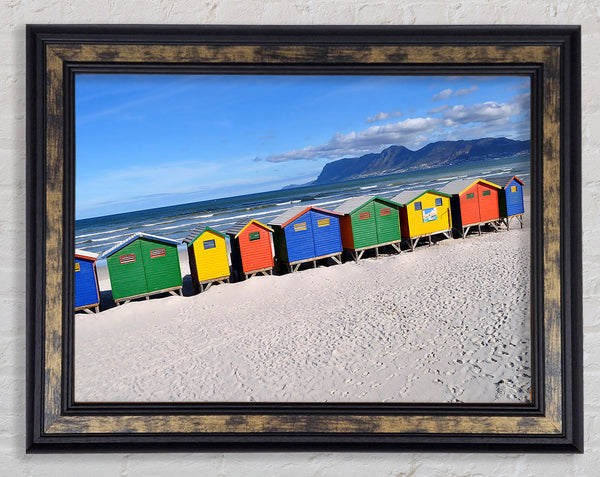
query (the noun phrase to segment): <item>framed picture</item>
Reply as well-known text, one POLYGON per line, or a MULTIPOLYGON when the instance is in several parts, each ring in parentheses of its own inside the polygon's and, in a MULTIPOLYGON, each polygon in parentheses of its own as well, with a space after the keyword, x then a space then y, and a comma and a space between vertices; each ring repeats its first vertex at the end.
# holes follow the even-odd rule
POLYGON ((27 452, 216 450, 377 450, 582 452, 582 374, 580 136, 580 28, 575 26, 345 27, 213 26, 29 26, 27 30, 28 237, 27 242, 27 452))

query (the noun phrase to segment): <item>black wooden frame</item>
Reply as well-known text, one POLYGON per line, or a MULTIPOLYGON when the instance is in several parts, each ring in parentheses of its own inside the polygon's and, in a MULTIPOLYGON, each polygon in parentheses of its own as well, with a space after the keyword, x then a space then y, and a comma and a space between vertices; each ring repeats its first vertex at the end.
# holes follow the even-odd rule
POLYGON ((575 26, 348 27, 206 26, 121 26, 31 25, 27 27, 27 452, 222 450, 386 450, 583 452, 581 261, 581 235, 580 28, 575 26), (74 218, 74 75, 83 72, 336 74, 522 74, 531 77, 532 93, 532 401, 531 405, 469 404, 440 404, 203 403, 75 403, 73 396, 73 284, 74 218))

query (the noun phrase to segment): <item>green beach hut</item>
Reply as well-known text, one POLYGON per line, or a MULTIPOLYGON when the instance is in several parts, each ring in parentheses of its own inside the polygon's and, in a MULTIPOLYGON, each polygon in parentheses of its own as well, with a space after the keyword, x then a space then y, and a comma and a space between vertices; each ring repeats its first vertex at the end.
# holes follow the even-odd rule
POLYGON ((109 273, 113 297, 117 305, 135 298, 144 297, 148 299, 151 295, 168 292, 174 295, 177 291, 182 296, 182 280, 177 247, 179 242, 170 239, 142 233, 137 233, 103 253, 102 258, 106 259, 109 273))
POLYGON ((400 204, 393 201, 376 196, 359 196, 347 200, 333 211, 340 214, 340 229, 343 248, 351 253, 355 261, 359 261, 366 250, 375 249, 376 257, 381 246, 391 245, 398 253, 400 250, 401 234, 399 216, 400 204))

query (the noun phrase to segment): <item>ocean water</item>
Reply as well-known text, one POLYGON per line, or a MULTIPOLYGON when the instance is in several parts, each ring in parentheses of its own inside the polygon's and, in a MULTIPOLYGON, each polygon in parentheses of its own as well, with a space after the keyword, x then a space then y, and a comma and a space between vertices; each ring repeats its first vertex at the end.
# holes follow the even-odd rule
POLYGON ((515 174, 526 183, 530 184, 530 161, 528 157, 520 156, 500 159, 462 166, 449 167, 356 180, 333 184, 301 187, 292 189, 278 190, 171 206, 79 220, 75 221, 75 248, 100 254, 135 233, 140 232, 156 235, 180 241, 194 228, 202 223, 222 232, 242 218, 254 219, 268 224, 270 220, 294 205, 316 206, 327 209, 334 209, 348 198, 363 195, 377 195, 388 199, 403 191, 427 188, 438 189, 454 180, 515 174))

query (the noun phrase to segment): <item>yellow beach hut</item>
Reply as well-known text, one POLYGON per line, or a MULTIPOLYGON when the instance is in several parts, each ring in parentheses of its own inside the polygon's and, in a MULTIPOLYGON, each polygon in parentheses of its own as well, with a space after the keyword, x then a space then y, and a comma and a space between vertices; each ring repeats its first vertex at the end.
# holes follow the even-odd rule
POLYGON ((421 238, 428 238, 430 246, 432 235, 441 234, 448 238, 451 238, 452 226, 452 220, 450 208, 451 195, 430 189, 422 189, 420 190, 411 190, 402 192, 390 199, 394 202, 401 204, 400 213, 400 226, 402 237, 408 244, 413 252, 421 238))
POLYGON ((194 290, 199 293, 206 290, 215 282, 221 283, 229 281, 230 276, 229 257, 229 253, 227 249, 226 236, 206 225, 200 225, 187 234, 189 235, 182 240, 187 246, 190 268, 194 290))

